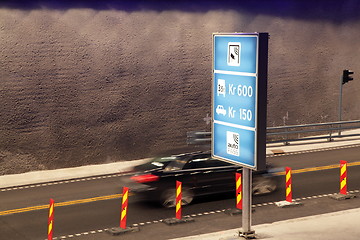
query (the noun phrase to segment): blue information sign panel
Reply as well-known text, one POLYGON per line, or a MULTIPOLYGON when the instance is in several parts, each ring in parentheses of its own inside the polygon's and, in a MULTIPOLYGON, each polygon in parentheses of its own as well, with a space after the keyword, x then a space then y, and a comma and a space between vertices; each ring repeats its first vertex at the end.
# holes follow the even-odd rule
POLYGON ((235 33, 233 34, 213 34, 213 81, 212 116, 213 120, 212 137, 212 153, 213 157, 241 165, 253 169, 263 168, 265 166, 266 118, 267 70, 268 33, 253 33, 249 34, 235 33))

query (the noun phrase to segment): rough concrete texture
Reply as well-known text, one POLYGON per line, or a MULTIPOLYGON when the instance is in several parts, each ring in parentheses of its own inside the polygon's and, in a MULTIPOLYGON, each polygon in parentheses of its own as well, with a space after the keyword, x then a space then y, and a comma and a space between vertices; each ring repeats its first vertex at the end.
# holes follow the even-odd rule
POLYGON ((231 5, 205 1, 171 4, 166 1, 127 1, 125 5, 110 1, 66 1, 62 4, 56 1, 5 1, 0 4, 0 111, 0 175, 33 170, 75 166, 149 157, 171 149, 180 149, 186 147, 186 132, 194 130, 211 130, 203 118, 211 114, 211 93, 212 43, 211 32, 270 32, 268 95, 268 126, 335 121, 338 116, 339 81, 343 69, 350 68, 355 71, 354 80, 344 86, 343 119, 358 119, 360 111, 359 102, 360 85, 357 77, 360 67, 360 31, 360 18, 356 11, 360 9, 360 4, 355 1, 330 1, 276 1, 272 4, 268 1, 231 5))

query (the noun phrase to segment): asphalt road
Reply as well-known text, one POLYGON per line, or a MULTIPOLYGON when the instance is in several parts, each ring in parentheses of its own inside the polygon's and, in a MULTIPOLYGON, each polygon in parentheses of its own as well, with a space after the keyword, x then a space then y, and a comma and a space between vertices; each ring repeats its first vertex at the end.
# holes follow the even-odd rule
MULTIPOLYGON (((113 238, 102 233, 104 229, 118 226, 120 211, 122 184, 117 176, 79 181, 20 189, 9 190, 0 192, 0 233, 1 239, 45 239, 47 230, 47 219, 49 198, 55 199, 56 203, 64 205, 55 207, 55 223, 54 236, 70 238, 69 236, 85 239, 100 239, 99 235, 113 238), (38 210, 30 211, 34 205, 38 210), (12 214, 6 214, 10 209, 12 214)), ((323 211, 332 211, 338 209, 340 205, 328 199, 316 200, 319 195, 335 193, 339 191, 339 169, 331 166, 339 164, 339 160, 346 160, 350 163, 356 163, 360 161, 360 147, 334 150, 271 157, 267 160, 280 167, 290 166, 293 170, 293 198, 315 197, 305 201, 321 201, 326 202, 326 207, 322 206, 323 211), (300 169, 306 169, 301 173, 295 172, 300 169)), ((215 231, 225 229, 232 226, 232 224, 223 225, 228 221, 220 221, 219 215, 223 210, 234 207, 233 193, 227 195, 208 197, 195 200, 193 204, 183 208, 183 215, 201 216, 207 221, 217 223, 197 228, 191 231, 180 231, 177 236, 167 232, 162 228, 155 233, 153 239, 166 239, 170 237, 189 235, 209 231, 215 231)), ((158 226, 157 221, 175 216, 174 209, 164 209, 156 205, 144 203, 136 196, 132 195, 129 199, 128 226, 158 226)), ((296 216, 275 208, 267 209, 267 204, 283 200, 285 195, 284 184, 280 184, 278 191, 272 194, 253 198, 253 204, 257 206, 264 206, 255 213, 260 216, 269 211, 276 215, 275 219, 281 220, 296 216)), ((360 166, 355 165, 348 168, 348 190, 360 190, 360 166)), ((341 204, 341 209, 345 209, 357 206, 359 200, 349 200, 341 204)), ((299 214, 313 214, 320 210, 315 207, 311 208, 303 207, 299 214)), ((257 224, 272 221, 273 217, 260 217, 255 220, 257 224)), ((280 183, 285 180, 282 174, 279 178, 280 183)), ((133 239, 130 235, 125 239, 133 239)), ((321 203, 317 202, 313 206, 321 203)))

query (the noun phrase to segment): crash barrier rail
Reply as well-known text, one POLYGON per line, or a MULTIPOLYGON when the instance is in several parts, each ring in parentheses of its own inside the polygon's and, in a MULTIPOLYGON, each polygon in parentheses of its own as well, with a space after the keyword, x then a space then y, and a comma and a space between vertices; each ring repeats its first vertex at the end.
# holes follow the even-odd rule
MULTIPOLYGON (((129 188, 123 187, 122 201, 120 221, 120 228, 111 228, 106 231, 113 235, 117 235, 128 232, 135 232, 140 230, 136 227, 127 227, 126 224, 127 213, 129 192, 129 188)), ((169 225, 180 223, 193 222, 194 220, 192 218, 188 217, 183 218, 181 213, 182 197, 182 182, 176 180, 176 192, 175 196, 176 206, 176 217, 174 218, 165 219, 163 222, 169 225)), ((347 193, 347 161, 341 160, 339 165, 340 171, 340 187, 339 196, 329 196, 337 200, 342 200, 352 198, 354 197, 354 195, 347 193)), ((292 169, 289 167, 285 167, 285 173, 278 172, 280 173, 277 175, 285 175, 286 195, 286 204, 284 204, 284 201, 276 202, 275 204, 281 207, 292 205, 301 205, 301 203, 296 201, 292 199, 292 169)), ((242 173, 235 173, 236 189, 236 208, 241 210, 243 206, 242 205, 242 173)), ((54 218, 54 213, 55 201, 52 199, 50 199, 48 219, 48 240, 53 240, 54 218)))
MULTIPOLYGON (((357 136, 360 136, 360 132, 358 134, 342 132, 346 130, 360 129, 360 120, 354 120, 352 121, 343 121, 311 124, 295 125, 272 127, 267 127, 267 143, 283 143, 286 145, 290 144, 290 142, 311 140, 324 139, 331 141, 337 138, 357 136), (323 135, 314 135, 321 133, 323 135)), ((192 131, 187 133, 187 143, 191 145, 197 145, 210 144, 212 139, 211 132, 201 131, 192 131)))
POLYGON ((290 142, 311 140, 324 139, 331 141, 336 138, 356 136, 360 136, 360 133, 347 133, 342 131, 347 130, 360 129, 360 120, 354 120, 352 121, 343 121, 323 123, 308 124, 298 125, 294 125, 275 127, 271 127, 267 128, 267 143, 283 143, 286 145, 290 144, 290 142), (323 133, 323 135, 318 135, 314 136, 313 134, 317 134, 319 133, 323 133))

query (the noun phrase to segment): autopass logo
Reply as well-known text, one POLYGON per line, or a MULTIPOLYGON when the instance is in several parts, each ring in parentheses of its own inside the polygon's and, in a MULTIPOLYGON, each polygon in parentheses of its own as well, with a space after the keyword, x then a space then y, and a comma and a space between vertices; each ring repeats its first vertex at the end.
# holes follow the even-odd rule
POLYGON ((240 138, 238 133, 227 131, 227 153, 231 155, 238 156, 240 156, 240 148, 239 146, 240 138))

